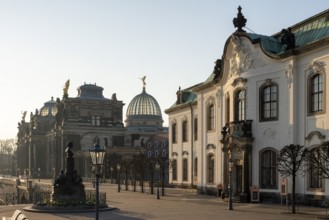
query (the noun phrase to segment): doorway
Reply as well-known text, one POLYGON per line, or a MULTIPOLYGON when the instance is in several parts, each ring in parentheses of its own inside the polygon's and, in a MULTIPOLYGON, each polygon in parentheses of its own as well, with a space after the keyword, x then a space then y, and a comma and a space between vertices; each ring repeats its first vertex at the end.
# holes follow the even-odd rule
POLYGON ((234 190, 236 195, 240 195, 240 194, 242 191, 242 165, 236 165, 235 179, 236 181, 235 190, 234 190))

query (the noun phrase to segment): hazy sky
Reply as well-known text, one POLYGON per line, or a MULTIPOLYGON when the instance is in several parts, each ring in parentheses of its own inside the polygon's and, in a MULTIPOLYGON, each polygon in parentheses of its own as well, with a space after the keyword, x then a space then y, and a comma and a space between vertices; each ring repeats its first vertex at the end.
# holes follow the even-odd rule
POLYGON ((53 97, 62 97, 64 83, 70 78, 69 97, 77 97, 77 87, 85 83, 95 83, 104 88, 104 96, 110 99, 113 93, 126 104, 123 110, 123 120, 125 120, 126 108, 133 97, 142 92, 142 82, 139 78, 146 75, 146 91, 157 99, 163 112, 164 126, 168 126, 168 118, 164 111, 175 102, 178 86, 185 88, 203 81, 212 73, 214 61, 222 56, 224 45, 227 39, 235 30, 232 21, 237 14, 237 7, 241 5, 243 14, 247 20, 247 30, 260 34, 271 35, 329 8, 329 0, 213 0, 87 0, 0 0, 0 74, 1 78, 0 139, 15 138, 17 133, 17 124, 21 119, 21 111, 28 111, 26 119, 29 122, 29 115, 53 97))

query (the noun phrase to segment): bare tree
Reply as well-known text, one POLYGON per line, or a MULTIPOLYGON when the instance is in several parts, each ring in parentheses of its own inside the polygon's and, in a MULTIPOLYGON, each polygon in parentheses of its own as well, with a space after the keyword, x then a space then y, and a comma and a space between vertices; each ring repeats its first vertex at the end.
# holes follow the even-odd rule
POLYGON ((280 172, 281 176, 290 177, 292 178, 292 190, 291 197, 292 213, 296 213, 295 201, 295 197, 296 179, 297 172, 301 171, 303 172, 302 168, 304 164, 307 160, 308 155, 307 150, 304 146, 291 144, 282 148, 279 153, 277 160, 278 166, 278 171, 280 172))
POLYGON ((15 152, 16 148, 16 144, 14 139, 2 139, 4 140, 0 140, 0 154, 13 154, 15 152))
POLYGON ((319 176, 320 176, 323 178, 329 178, 329 142, 324 142, 324 143, 317 147, 309 151, 309 167, 313 167, 314 166, 317 168, 319 176))

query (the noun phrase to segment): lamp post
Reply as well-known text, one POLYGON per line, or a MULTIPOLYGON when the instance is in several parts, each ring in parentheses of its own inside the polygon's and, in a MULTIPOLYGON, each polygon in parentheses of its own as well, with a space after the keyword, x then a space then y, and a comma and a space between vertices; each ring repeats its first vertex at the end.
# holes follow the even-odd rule
POLYGON ((40 181, 40 170, 42 169, 38 168, 38 173, 39 183, 40 181))
POLYGON ((117 180, 118 184, 118 192, 120 192, 120 171, 121 167, 119 163, 117 165, 117 176, 118 182, 117 180))
MULTIPOLYGON (((157 161, 155 165, 155 169, 158 174, 159 174, 160 169, 160 165, 158 161, 157 161)), ((158 176, 157 187, 157 199, 160 199, 159 186, 159 178, 158 176)))
POLYGON ((233 161, 231 157, 228 162, 229 166, 229 188, 228 186, 229 190, 229 197, 228 208, 229 210, 233 210, 232 197, 232 188, 231 184, 233 183, 231 183, 232 179, 231 181, 232 175, 232 169, 234 161, 233 161))
POLYGON ((98 220, 99 218, 99 213, 98 209, 99 203, 99 181, 101 170, 102 169, 100 169, 103 164, 103 160, 105 155, 105 151, 103 147, 102 149, 97 143, 93 147, 89 149, 90 156, 91 158, 92 164, 95 168, 96 184, 96 208, 95 206, 96 212, 96 218, 94 219, 98 220))

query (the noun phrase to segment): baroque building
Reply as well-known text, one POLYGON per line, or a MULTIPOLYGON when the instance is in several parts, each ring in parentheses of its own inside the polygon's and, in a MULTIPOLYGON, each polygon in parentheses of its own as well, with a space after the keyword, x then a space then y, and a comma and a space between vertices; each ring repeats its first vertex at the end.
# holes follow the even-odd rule
MULTIPOLYGON (((56 177, 65 166, 65 152, 66 146, 69 141, 73 141, 73 146, 72 150, 75 156, 75 166, 82 177, 91 177, 92 173, 90 157, 88 151, 96 142, 106 149, 105 163, 104 172, 110 172, 110 168, 113 168, 118 161, 111 161, 110 154, 120 155, 121 158, 129 159, 135 154, 142 153, 146 153, 146 147, 136 143, 143 141, 147 142, 153 135, 166 133, 166 128, 162 127, 162 117, 159 105, 153 97, 145 92, 145 84, 143 87, 143 93, 135 97, 129 105, 127 112, 126 128, 122 120, 124 103, 116 98, 114 93, 110 99, 103 96, 103 88, 94 84, 86 84, 79 86, 77 97, 69 97, 68 91, 70 82, 68 79, 63 90, 63 97, 55 100, 52 98, 41 107, 40 110, 36 109, 35 113, 31 113, 29 122, 25 121, 26 116, 26 112, 23 113, 22 120, 18 123, 17 162, 17 168, 21 172, 18 174, 46 177, 56 177)), ((106 177, 111 176, 109 173, 104 173, 106 177)))
MULTIPOLYGON (((169 153, 172 171, 169 180, 173 185, 187 187, 196 187, 199 193, 217 194, 218 187, 226 195, 230 181, 234 196, 245 202, 250 201, 251 186, 258 189, 262 200, 280 200, 280 193, 284 186, 280 184, 283 180, 278 171, 276 160, 279 151, 285 146, 291 144, 297 144, 302 145, 311 150, 325 142, 329 134, 328 108, 329 104, 326 99, 328 93, 327 86, 329 81, 327 66, 329 62, 329 9, 270 36, 243 31, 246 21, 239 6, 237 16, 233 21, 236 31, 230 35, 225 43, 222 57, 217 60, 213 71, 205 81, 184 89, 179 88, 176 102, 165 111, 169 118, 169 153), (233 161, 233 166, 229 167, 229 161, 233 161)), ((296 191, 298 195, 312 199, 316 198, 323 198, 329 196, 329 181, 322 178, 315 166, 311 166, 305 176, 298 175, 296 191)), ((291 180, 288 179, 286 187, 291 194, 291 180)))

